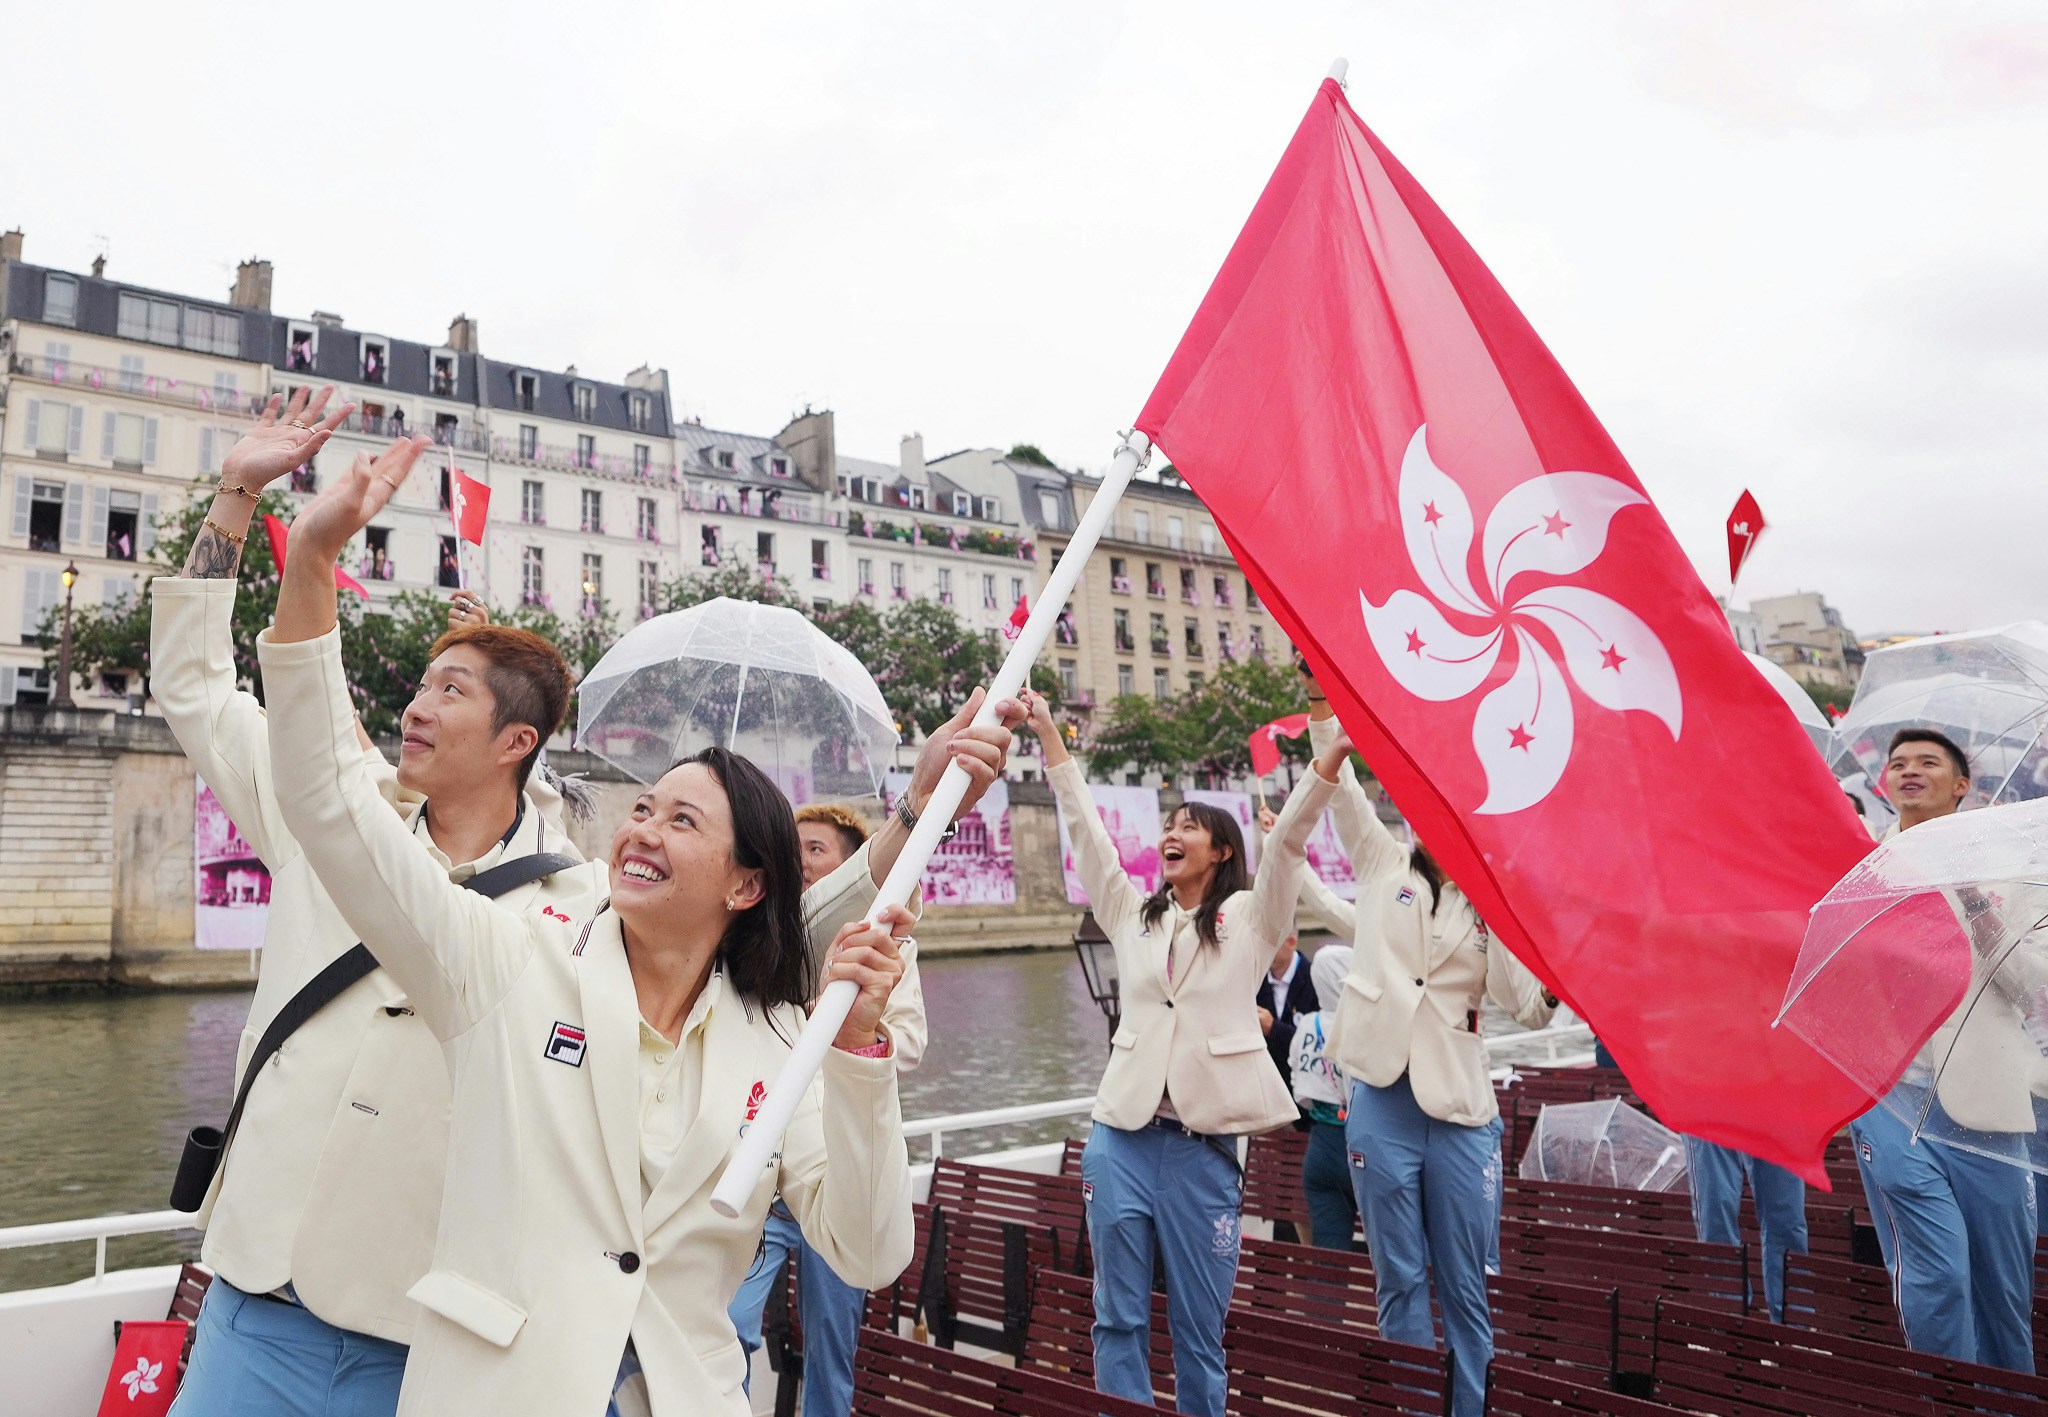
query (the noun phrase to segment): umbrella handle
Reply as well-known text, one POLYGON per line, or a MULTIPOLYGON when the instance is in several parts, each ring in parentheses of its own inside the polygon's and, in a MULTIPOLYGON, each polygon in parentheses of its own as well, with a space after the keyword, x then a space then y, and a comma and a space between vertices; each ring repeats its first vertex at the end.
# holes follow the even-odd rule
MULTIPOLYGON (((775 1156, 799 1101, 810 1085, 857 998, 858 988, 851 981, 838 981, 825 988, 756 1115, 728 1161, 710 1200, 714 1211, 727 1219, 737 1216, 775 1156)), ((1128 433, 1027 620, 989 686, 974 726, 996 724, 996 704, 1018 695, 1097 542, 1109 524, 1122 491, 1150 457, 1151 443, 1145 433, 1128 433)), ((950 764, 925 804, 913 831, 876 895, 866 919, 873 924, 887 907, 906 903, 968 790, 970 777, 958 763, 950 764)))

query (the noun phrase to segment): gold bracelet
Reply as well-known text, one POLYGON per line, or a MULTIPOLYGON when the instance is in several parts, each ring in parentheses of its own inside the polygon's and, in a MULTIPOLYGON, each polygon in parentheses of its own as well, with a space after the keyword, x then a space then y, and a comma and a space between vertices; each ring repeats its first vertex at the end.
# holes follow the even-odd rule
POLYGON ((245 535, 239 535, 218 524, 210 516, 203 519, 203 526, 212 530, 226 538, 237 547, 244 546, 246 539, 245 535))
POLYGON ((260 493, 238 486, 230 486, 223 481, 216 488, 217 495, 237 495, 246 498, 253 503, 260 501, 260 493))

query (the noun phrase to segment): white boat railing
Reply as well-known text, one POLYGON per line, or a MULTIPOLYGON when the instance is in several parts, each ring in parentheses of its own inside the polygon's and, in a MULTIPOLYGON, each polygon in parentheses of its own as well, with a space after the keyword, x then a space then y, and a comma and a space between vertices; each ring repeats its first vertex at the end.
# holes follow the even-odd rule
MULTIPOLYGON (((91 1241, 95 1244, 94 1280, 105 1278, 107 1241, 113 1237, 198 1230, 193 1214, 163 1210, 0 1228, 0 1250, 91 1241)), ((912 1120, 903 1124, 906 1138, 930 1138, 932 1160, 944 1155, 947 1134, 1088 1114, 1096 1101, 1091 1095, 912 1120)), ((1520 1049, 1541 1044, 1546 1065, 1570 1061, 1583 1054, 1592 1042, 1591 1028, 1580 1022, 1521 1033, 1496 1035, 1488 1042, 1520 1049), (1580 1050, 1568 1058, 1559 1050, 1574 1045, 1580 1050)), ((1492 1069, 1497 1079, 1512 1069, 1505 1064, 1492 1069)))

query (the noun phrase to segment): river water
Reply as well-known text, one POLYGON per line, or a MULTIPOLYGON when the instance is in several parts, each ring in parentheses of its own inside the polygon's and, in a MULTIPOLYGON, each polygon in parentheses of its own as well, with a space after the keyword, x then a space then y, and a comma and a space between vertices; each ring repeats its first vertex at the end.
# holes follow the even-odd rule
MULTIPOLYGON (((0 1106, 0 1226, 163 1209, 186 1131, 196 1124, 220 1124, 231 1100, 234 1053, 251 996, 246 992, 194 994, 100 994, 0 1001, 0 1058, 7 1059, 5 1101, 0 1106)), ((903 1114, 915 1118, 1088 1095, 1098 1083, 1107 1054, 1105 1021, 1089 997, 1072 951, 929 959, 921 966, 932 1038, 922 1067, 902 1081, 903 1114)), ((0 1253, 0 1291, 85 1277, 92 1272, 90 1243, 0 1253)), ((1077 1131, 1078 1117, 949 1137, 949 1155, 1055 1139, 1077 1131)), ((196 1255, 197 1236, 138 1236, 109 1241, 110 1266, 157 1263, 196 1255)))

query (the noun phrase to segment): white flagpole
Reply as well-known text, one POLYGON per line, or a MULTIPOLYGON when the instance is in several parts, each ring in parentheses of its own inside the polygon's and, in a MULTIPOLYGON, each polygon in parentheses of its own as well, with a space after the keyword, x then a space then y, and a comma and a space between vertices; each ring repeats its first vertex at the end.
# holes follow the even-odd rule
POLYGON ((458 572, 458 589, 466 592, 466 576, 462 548, 464 538, 457 510, 460 503, 459 488, 459 469, 454 456, 452 439, 447 449, 447 462, 449 477, 449 510, 454 533, 454 549, 458 572))
MULTIPOLYGON (((779 1147, 799 1100, 814 1079, 859 993, 856 985, 844 980, 826 988, 745 1135, 732 1155, 710 1200, 714 1210, 726 1218, 736 1217, 779 1147)), ((1028 681, 1029 672, 1073 590, 1128 483, 1149 459, 1152 444, 1144 433, 1132 432, 1125 438, 1031 613, 990 685, 975 725, 994 724, 996 702, 1015 697, 1028 681)), ((867 917, 872 923, 885 908, 907 901, 967 790, 968 774, 956 764, 949 766, 923 808, 919 821, 876 895, 867 917)))

